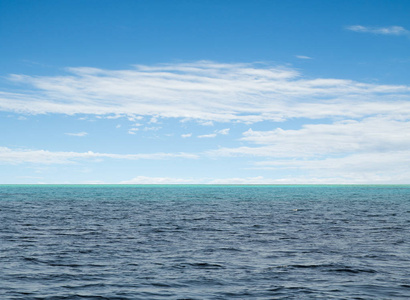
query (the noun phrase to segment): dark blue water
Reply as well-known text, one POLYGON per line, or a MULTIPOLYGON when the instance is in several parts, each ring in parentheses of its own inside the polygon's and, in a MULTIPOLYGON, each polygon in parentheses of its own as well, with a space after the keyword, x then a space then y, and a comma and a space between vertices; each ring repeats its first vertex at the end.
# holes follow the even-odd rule
POLYGON ((0 186, 0 299, 410 299, 410 186, 166 186, 0 186))

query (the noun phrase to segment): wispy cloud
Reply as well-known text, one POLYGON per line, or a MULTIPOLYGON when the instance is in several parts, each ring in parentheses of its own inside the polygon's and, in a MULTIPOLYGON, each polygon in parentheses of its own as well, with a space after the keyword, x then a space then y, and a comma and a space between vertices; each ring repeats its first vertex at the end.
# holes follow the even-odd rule
POLYGON ((184 138, 188 138, 192 136, 192 133, 188 133, 186 134, 182 134, 181 137, 184 138))
POLYGON ((144 126, 143 131, 157 131, 161 129, 163 127, 157 126, 154 126, 150 127, 145 127, 144 126))
POLYGON ((358 25, 352 25, 354 26, 350 26, 346 27, 346 29, 357 32, 366 33, 378 34, 385 35, 410 35, 410 31, 400 26, 379 27, 373 27, 358 25))
POLYGON ((80 132, 78 133, 65 133, 66 135, 79 137, 83 137, 89 134, 86 132, 80 132))
MULTIPOLYGON (((138 176, 132 179, 119 182, 119 184, 207 184, 258 185, 265 185, 270 184, 274 185, 287 184, 356 184, 372 184, 397 183, 394 177, 380 175, 376 173, 357 174, 356 176, 347 177, 346 174, 342 174, 327 172, 324 177, 322 173, 317 176, 308 176, 304 175, 294 176, 285 176, 277 178, 267 178, 263 176, 245 177, 210 178, 184 178, 160 177, 138 176)), ((407 183, 403 180, 399 182, 407 183)))
POLYGON ((230 128, 225 128, 227 129, 215 130, 214 133, 202 135, 199 135, 198 138, 214 138, 218 135, 228 135, 230 130, 230 128))
POLYGON ((304 78, 298 71, 289 68, 257 64, 227 64, 202 61, 191 63, 148 65, 140 65, 128 70, 108 70, 84 67, 67 69, 70 74, 59 76, 42 76, 12 75, 8 78, 22 87, 20 93, 0 92, 0 110, 32 114, 54 113, 73 114, 91 114, 113 116, 125 115, 134 120, 143 116, 151 116, 153 122, 161 118, 195 119, 204 124, 234 121, 250 123, 267 120, 276 121, 283 121, 290 118, 362 117, 374 114, 383 114, 400 111, 404 114, 410 115, 410 87, 405 85, 389 85, 371 84, 342 79, 324 78, 304 78))
POLYGON ((226 129, 218 130, 215 132, 222 135, 228 135, 230 131, 230 128, 224 128, 226 129))
POLYGON ((139 128, 137 127, 133 127, 128 130, 128 134, 130 134, 135 135, 138 130, 139 132, 139 128))
POLYGON ((0 147, 0 163, 15 164, 26 163, 49 164, 62 164, 71 163, 79 160, 102 159, 106 158, 111 159, 138 160, 142 159, 161 160, 161 159, 178 158, 194 159, 198 157, 197 155, 182 152, 178 153, 171 153, 127 154, 100 153, 91 151, 85 152, 55 152, 46 150, 12 149, 5 147, 0 147))
MULTIPOLYGON (((214 126, 214 125, 213 121, 210 121, 198 120, 198 123, 203 126, 214 126)), ((187 120, 189 119, 185 119, 183 120, 187 120)))
POLYGON ((311 57, 303 55, 297 55, 294 57, 301 59, 309 60, 312 59, 311 57))
POLYGON ((183 178, 161 177, 138 176, 130 180, 122 181, 121 180, 120 184, 274 184, 287 183, 287 181, 283 179, 275 179, 265 178, 262 176, 249 177, 217 178, 183 178))
POLYGON ((142 176, 138 176, 134 178, 133 179, 120 182, 120 184, 189 184, 196 183, 196 181, 192 179, 173 178, 167 177, 154 177, 142 176))
POLYGON ((218 135, 216 133, 212 133, 212 134, 199 135, 198 138, 214 138, 218 135))

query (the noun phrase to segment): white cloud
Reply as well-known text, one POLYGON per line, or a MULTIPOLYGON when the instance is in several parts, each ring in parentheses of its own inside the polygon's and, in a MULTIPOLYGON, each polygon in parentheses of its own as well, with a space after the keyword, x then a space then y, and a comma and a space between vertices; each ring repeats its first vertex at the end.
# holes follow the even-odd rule
POLYGON ((230 128, 225 128, 227 129, 217 130, 216 133, 223 135, 228 135, 230 130, 230 128))
POLYGON ((292 184, 367 184, 371 183, 372 184, 395 183, 394 181, 390 181, 391 178, 375 175, 358 176, 351 178, 340 177, 336 175, 324 177, 322 176, 317 177, 313 176, 289 176, 278 178, 266 178, 262 176, 246 177, 211 178, 188 178, 190 179, 183 178, 161 177, 138 176, 132 179, 119 182, 121 184, 203 184, 207 185, 211 184, 224 185, 269 185, 292 184))
POLYGON ((200 125, 205 126, 214 126, 214 123, 211 121, 204 121, 200 120, 200 125))
POLYGON ((139 128, 137 127, 133 127, 128 130, 128 134, 130 134, 135 135, 138 130, 139 132, 139 128))
POLYGON ((237 121, 251 123, 265 120, 282 121, 291 118, 316 118, 339 117, 358 118, 376 114, 401 114, 410 115, 410 87, 405 85, 385 85, 364 83, 345 79, 319 78, 313 79, 305 78, 294 69, 256 64, 223 64, 201 61, 192 63, 152 65, 140 65, 128 70, 107 70, 83 67, 79 68, 68 68, 70 74, 61 76, 42 76, 10 75, 9 79, 23 88, 19 93, 0 92, 0 110, 33 114, 52 113, 75 114, 91 114, 113 116, 125 115, 134 121, 145 116, 152 116, 150 123, 157 122, 158 118, 179 118, 183 120, 195 119, 204 125, 222 122, 237 121))
POLYGON ((311 57, 302 55, 296 55, 296 58, 308 60, 313 59, 311 57))
POLYGON ((104 117, 107 119, 116 119, 124 117, 123 115, 108 115, 104 117))
POLYGON ((149 122, 150 123, 157 123, 158 121, 158 117, 152 117, 149 122))
POLYGON ((157 126, 153 126, 151 127, 144 127, 144 129, 142 130, 147 131, 157 131, 161 129, 163 127, 157 126))
MULTIPOLYGON (((199 179, 202 183, 219 182, 230 183, 251 182, 257 183, 362 182, 405 182, 410 176, 408 169, 410 141, 410 87, 406 85, 393 85, 371 84, 344 79, 324 78, 306 78, 294 69, 255 64, 221 64, 210 62, 196 62, 147 66, 140 65, 130 70, 108 70, 89 68, 71 68, 68 75, 60 76, 39 76, 11 75, 10 79, 23 87, 19 93, 0 92, 0 110, 33 114, 52 113, 75 114, 93 114, 97 117, 112 118, 127 117, 133 124, 127 133, 134 134, 139 130, 155 130, 164 118, 178 118, 183 122, 195 119, 198 124, 213 126, 215 122, 242 122, 250 124, 261 121, 283 121, 293 118, 308 118, 304 125, 297 129, 275 128, 265 131, 249 129, 240 140, 241 147, 220 148, 199 154, 209 157, 243 156, 253 160, 255 168, 265 169, 296 170, 303 174, 297 177, 269 178, 258 177, 218 179, 199 179), (311 119, 326 119, 327 124, 321 124, 311 119), (146 127, 142 124, 152 123, 152 127, 146 127)), ((86 152, 53 152, 45 150, 14 150, 3 147, 0 151, 0 163, 69 163, 82 160, 121 159, 138 159, 195 158, 199 155, 185 153, 121 154, 86 152)), ((383 34, 401 34, 408 31, 401 27, 372 28, 356 26, 348 29, 356 31, 383 34)), ((211 127, 208 133, 197 138, 213 138, 231 133, 229 128, 215 130, 211 127)), ((192 137, 192 133, 181 134, 182 138, 192 137)), ((67 135, 82 136, 86 134, 80 132, 67 135)), ((141 182, 146 177, 137 177, 141 182)), ((163 177, 154 177, 161 181, 163 177)))
POLYGON ((90 160, 102 159, 106 158, 113 159, 138 160, 143 159, 150 159, 155 160, 173 158, 180 158, 193 159, 198 157, 197 155, 182 152, 178 153, 161 153, 139 154, 123 154, 101 153, 89 151, 87 152, 56 152, 44 150, 17 150, 4 147, 0 147, 0 163, 13 164, 27 163, 50 164, 64 164, 86 159, 90 160))
POLYGON ((254 145, 234 148, 222 148, 206 152, 212 157, 236 156, 247 156, 259 159, 254 163, 257 169, 272 170, 285 169, 289 170, 293 169, 305 175, 304 179, 314 178, 320 181, 331 183, 409 183, 410 173, 410 131, 410 120, 399 117, 395 119, 382 116, 376 116, 360 120, 348 120, 340 121, 329 124, 311 124, 303 125, 300 129, 286 130, 279 128, 269 131, 255 131, 251 129, 243 133, 242 142, 247 142, 254 145))
POLYGON ((228 135, 230 130, 230 128, 225 128, 227 129, 215 130, 214 133, 202 135, 199 135, 198 138, 215 138, 218 134, 221 135, 228 135))
POLYGON ((65 133, 66 135, 79 137, 83 137, 89 134, 86 132, 80 132, 78 133, 65 133))
POLYGON ((263 176, 249 177, 239 178, 241 177, 229 178, 191 178, 187 179, 183 178, 159 177, 138 176, 132 179, 120 182, 120 184, 279 184, 287 181, 283 179, 274 179, 264 178, 263 176))
POLYGON ((191 179, 172 178, 168 177, 152 177, 142 176, 138 176, 134 178, 133 179, 120 182, 120 184, 191 184, 196 183, 195 180, 191 179))
POLYGON ((409 35, 410 31, 409 31, 404 28, 400 26, 379 27, 371 27, 358 25, 355 25, 346 27, 349 30, 357 32, 368 33, 378 34, 387 35, 409 35))
POLYGON ((214 138, 218 135, 216 133, 212 133, 212 134, 199 135, 198 138, 214 138))
POLYGON ((132 179, 120 182, 120 184, 275 184, 283 182, 283 180, 267 179, 262 176, 239 178, 188 178, 190 179, 182 178, 160 177, 138 176, 132 179))
POLYGON ((406 149, 410 149, 410 121, 407 119, 393 119, 381 116, 365 118, 361 121, 353 120, 347 120, 335 122, 331 124, 311 124, 303 125, 301 129, 289 130, 285 130, 278 128, 271 131, 254 131, 251 129, 243 133, 242 141, 250 142, 261 146, 253 147, 245 146, 237 148, 222 148, 215 150, 209 151, 208 154, 218 156, 228 156, 247 155, 265 157, 309 158, 327 155, 344 154, 362 152, 379 152, 394 151, 406 149))
MULTIPOLYGON (((127 114, 124 115, 128 115, 128 120, 132 122, 136 122, 138 119, 138 121, 143 119, 143 117, 141 116, 136 116, 132 114, 131 115, 127 114)), ((123 115, 118 115, 121 116, 123 115)))
POLYGON ((225 178, 211 179, 206 182, 209 184, 274 184, 278 182, 277 180, 271 179, 267 179, 262 176, 257 176, 255 177, 248 177, 240 178, 242 177, 229 178, 225 178))
POLYGON ((406 150, 392 151, 385 153, 381 152, 367 153, 356 153, 341 157, 330 157, 318 159, 306 160, 293 159, 256 162, 259 169, 269 170, 288 169, 296 169, 304 172, 307 176, 303 177, 306 182, 310 178, 320 179, 324 182, 333 183, 370 183, 374 184, 381 183, 409 184, 410 170, 408 167, 410 164, 410 151, 406 150))

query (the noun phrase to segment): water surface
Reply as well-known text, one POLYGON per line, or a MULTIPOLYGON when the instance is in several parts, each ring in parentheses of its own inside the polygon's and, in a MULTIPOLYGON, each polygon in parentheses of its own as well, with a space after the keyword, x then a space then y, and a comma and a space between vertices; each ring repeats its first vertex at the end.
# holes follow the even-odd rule
POLYGON ((54 186, 2 185, 0 189, 0 299, 337 299, 410 299, 410 186, 115 186, 54 186))

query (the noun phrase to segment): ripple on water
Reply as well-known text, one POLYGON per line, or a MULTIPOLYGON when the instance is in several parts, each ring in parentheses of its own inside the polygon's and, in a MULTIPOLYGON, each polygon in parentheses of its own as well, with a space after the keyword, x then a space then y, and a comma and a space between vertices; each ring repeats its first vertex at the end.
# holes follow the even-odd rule
POLYGON ((410 299, 410 235, 406 227, 410 209, 410 188, 334 187, 136 187, 4 187, 0 188, 0 266, 0 299, 355 299, 410 299))

